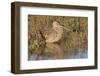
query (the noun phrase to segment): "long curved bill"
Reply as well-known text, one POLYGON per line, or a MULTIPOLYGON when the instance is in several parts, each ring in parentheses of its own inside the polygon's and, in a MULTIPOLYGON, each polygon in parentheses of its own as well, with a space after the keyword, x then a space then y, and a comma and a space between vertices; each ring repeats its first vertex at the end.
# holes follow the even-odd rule
POLYGON ((72 30, 67 28, 63 26, 62 25, 63 29, 64 29, 68 32, 74 31, 72 30))

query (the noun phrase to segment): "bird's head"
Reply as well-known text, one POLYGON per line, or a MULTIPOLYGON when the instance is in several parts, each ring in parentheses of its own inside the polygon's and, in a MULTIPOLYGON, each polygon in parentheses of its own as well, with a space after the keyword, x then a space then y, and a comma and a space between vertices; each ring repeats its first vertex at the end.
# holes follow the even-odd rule
POLYGON ((60 27, 60 24, 56 21, 54 21, 52 25, 53 25, 53 29, 54 28, 60 27))

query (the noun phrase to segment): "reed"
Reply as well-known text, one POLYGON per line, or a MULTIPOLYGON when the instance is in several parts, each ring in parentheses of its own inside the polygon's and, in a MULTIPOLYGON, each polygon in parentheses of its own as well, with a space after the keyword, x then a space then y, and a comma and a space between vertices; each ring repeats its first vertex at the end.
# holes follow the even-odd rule
POLYGON ((87 48, 88 39, 87 41, 88 33, 88 18, 86 17, 73 17, 65 16, 67 17, 63 16, 45 16, 29 15, 28 18, 28 45, 29 51, 31 50, 33 52, 38 52, 39 47, 45 47, 46 43, 45 42, 45 38, 43 37, 46 32, 51 29, 52 25, 52 22, 56 20, 57 21, 63 26, 68 28, 74 31, 71 32, 67 32, 69 33, 64 32, 62 39, 57 43, 61 44, 59 45, 67 49, 72 49, 83 48, 87 48))

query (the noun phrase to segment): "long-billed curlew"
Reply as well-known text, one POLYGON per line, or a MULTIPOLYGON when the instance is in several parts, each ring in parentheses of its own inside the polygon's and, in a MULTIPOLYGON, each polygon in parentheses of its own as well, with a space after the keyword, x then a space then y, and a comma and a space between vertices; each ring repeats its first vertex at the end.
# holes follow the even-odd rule
POLYGON ((52 29, 51 27, 52 32, 51 30, 50 34, 47 34, 45 35, 46 43, 53 43, 59 41, 61 39, 64 32, 64 28, 67 32, 71 31, 71 30, 65 27, 60 25, 57 21, 54 21, 52 24, 52 29))

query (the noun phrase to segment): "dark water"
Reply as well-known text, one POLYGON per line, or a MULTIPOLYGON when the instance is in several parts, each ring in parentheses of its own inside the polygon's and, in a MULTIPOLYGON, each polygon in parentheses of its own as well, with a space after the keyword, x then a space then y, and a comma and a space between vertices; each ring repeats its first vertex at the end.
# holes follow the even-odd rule
POLYGON ((71 49, 66 49, 59 46, 61 45, 55 44, 50 44, 46 45, 44 49, 41 50, 41 47, 39 51, 41 52, 32 53, 30 51, 28 54, 28 60, 48 60, 61 59, 76 59, 87 58, 88 56, 88 52, 87 48, 83 48, 71 49))

